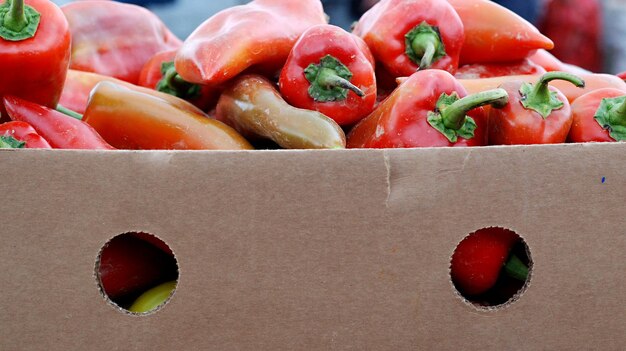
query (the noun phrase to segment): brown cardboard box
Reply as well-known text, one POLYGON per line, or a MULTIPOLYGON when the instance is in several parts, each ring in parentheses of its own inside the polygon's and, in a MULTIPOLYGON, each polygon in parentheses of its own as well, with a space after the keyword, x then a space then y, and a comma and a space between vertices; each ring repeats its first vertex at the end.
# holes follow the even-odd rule
POLYGON ((0 278, 0 350, 561 350, 623 350, 626 343, 624 256, 625 248, 626 146, 622 144, 391 150, 206 152, 154 152, 2 151, 0 278), (96 258, 103 244, 117 234, 137 230, 147 231, 165 240, 176 253, 180 269, 179 285, 171 301, 159 311, 147 316, 133 316, 119 311, 101 296, 94 273, 96 258), (479 309, 461 299, 449 277, 449 261, 456 244, 472 231, 493 225, 512 229, 527 241, 533 261, 532 279, 519 300, 491 311, 479 309))

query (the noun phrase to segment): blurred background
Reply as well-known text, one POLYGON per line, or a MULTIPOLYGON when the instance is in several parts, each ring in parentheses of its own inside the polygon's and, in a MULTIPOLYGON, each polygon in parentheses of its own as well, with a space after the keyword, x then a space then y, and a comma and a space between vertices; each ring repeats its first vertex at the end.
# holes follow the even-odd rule
MULTIPOLYGON (((595 72, 616 73, 626 71, 626 0, 493 0, 514 11, 538 27, 541 31, 555 42, 555 49, 551 52, 561 60, 595 72)), ((178 37, 184 39, 199 25, 206 19, 220 10, 249 2, 244 0, 126 0, 122 2, 135 4, 146 7, 158 15, 178 37)), ((329 16, 331 23, 349 30, 351 24, 359 18, 362 13, 375 4, 378 0, 322 0, 326 12, 329 16)), ((52 0, 60 6, 73 0, 52 0)))

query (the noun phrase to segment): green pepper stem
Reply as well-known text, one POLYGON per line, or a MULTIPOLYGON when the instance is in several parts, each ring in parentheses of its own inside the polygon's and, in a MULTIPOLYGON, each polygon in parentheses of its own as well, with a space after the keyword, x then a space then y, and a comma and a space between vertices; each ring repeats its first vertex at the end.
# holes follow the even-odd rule
POLYGON ((618 105, 613 108, 609 113, 609 120, 613 125, 617 125, 626 126, 626 99, 618 105))
POLYGON ((334 69, 327 68, 321 68, 318 76, 317 80, 320 85, 325 87, 326 89, 330 89, 334 87, 338 87, 350 90, 352 91, 360 97, 364 97, 365 93, 360 89, 347 80, 337 75, 334 69))
POLYGON ((18 32, 28 25, 28 21, 25 14, 24 4, 24 0, 11 0, 10 8, 3 20, 3 26, 13 31, 18 32))
POLYGON ((527 98, 529 100, 540 99, 545 101, 550 99, 550 92, 548 87, 548 83, 553 80, 562 80, 567 81, 573 84, 577 87, 585 87, 585 82, 581 78, 573 74, 558 71, 550 72, 543 75, 535 85, 532 91, 527 98))
POLYGON ((520 258, 513 254, 508 259, 504 266, 505 271, 508 276, 520 281, 526 281, 528 277, 529 271, 528 267, 522 262, 520 258))
POLYGON ((59 104, 57 104, 56 109, 57 111, 74 118, 82 121, 83 115, 80 114, 63 106, 59 104))
POLYGON ((471 110, 484 105, 492 105, 496 107, 502 107, 508 103, 508 94, 504 89, 498 88, 470 95, 458 100, 440 111, 445 127, 456 130, 460 129, 464 125, 467 113, 471 110))
POLYGON ((411 44, 412 49, 418 57, 421 56, 420 64, 419 65, 420 69, 424 69, 428 68, 432 65, 436 51, 437 46, 440 41, 439 37, 435 34, 431 33, 421 33, 415 37, 411 44))
POLYGON ((190 83, 186 81, 179 75, 175 69, 169 69, 163 77, 163 78, 167 83, 167 85, 176 90, 179 89, 184 89, 184 90, 188 89, 191 85, 190 83))

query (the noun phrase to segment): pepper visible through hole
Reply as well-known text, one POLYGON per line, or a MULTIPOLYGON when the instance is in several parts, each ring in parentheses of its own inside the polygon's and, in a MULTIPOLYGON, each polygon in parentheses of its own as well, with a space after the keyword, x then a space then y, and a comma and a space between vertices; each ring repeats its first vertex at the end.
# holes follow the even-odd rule
POLYGON ((101 291, 112 304, 126 311, 139 314, 147 313, 155 310, 168 301, 175 289, 178 278, 178 266, 174 254, 168 245, 156 236, 143 232, 130 232, 116 236, 106 243, 101 250, 96 263, 95 273, 101 291))
POLYGON ((452 256, 450 268, 450 272, 453 284, 462 297, 477 307, 484 308, 509 304, 517 299, 528 285, 532 266, 532 262, 527 244, 519 235, 510 230, 498 227, 489 227, 480 229, 464 238, 457 246, 452 256))

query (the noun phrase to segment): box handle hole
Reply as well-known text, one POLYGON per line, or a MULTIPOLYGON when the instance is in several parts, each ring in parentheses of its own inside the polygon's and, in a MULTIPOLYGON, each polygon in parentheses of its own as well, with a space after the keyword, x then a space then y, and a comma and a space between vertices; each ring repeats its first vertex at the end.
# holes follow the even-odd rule
POLYGON ((96 260, 95 273, 100 291, 108 302, 122 312, 138 315, 148 315, 161 309, 173 296, 178 280, 178 265, 174 253, 166 243, 154 235, 143 232, 128 232, 114 237, 105 244, 100 251, 96 260))

